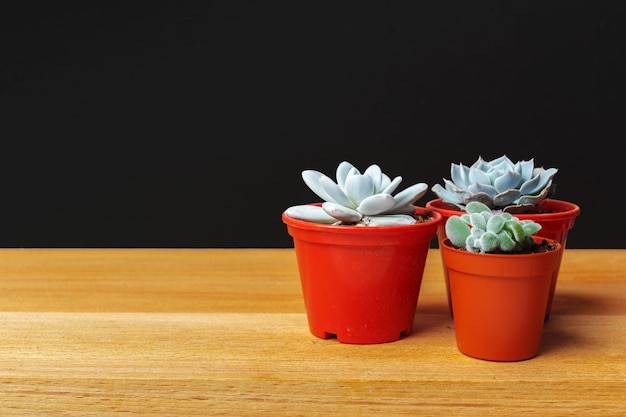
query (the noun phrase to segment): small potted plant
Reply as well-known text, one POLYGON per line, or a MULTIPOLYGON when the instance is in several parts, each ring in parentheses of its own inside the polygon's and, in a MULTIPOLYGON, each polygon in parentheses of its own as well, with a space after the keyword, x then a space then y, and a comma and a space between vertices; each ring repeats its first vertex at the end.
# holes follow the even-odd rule
MULTIPOLYGON (((514 162, 504 155, 488 162, 480 157, 470 166, 451 163, 451 179, 444 179, 445 187, 440 184, 433 185, 432 190, 438 198, 427 202, 426 208, 438 211, 443 217, 437 232, 439 248, 446 236, 445 227, 448 218, 453 215, 460 216, 466 211, 467 204, 473 201, 482 202, 495 212, 508 212, 523 220, 528 219, 540 224, 543 237, 557 240, 565 248, 568 232, 573 227, 575 218, 580 214, 580 207, 570 202, 552 199, 557 187, 554 178, 558 171, 556 168, 536 167, 533 159, 514 162)), ((560 268, 556 269, 553 277, 546 312, 546 320, 550 314, 560 268)), ((444 276, 450 305, 448 273, 444 266, 444 276)))
POLYGON ((309 328, 314 335, 324 339, 336 336, 338 342, 364 344, 391 342, 411 333, 424 267, 430 244, 442 216, 438 212, 413 205, 429 189, 426 183, 417 183, 393 195, 402 180, 399 175, 393 179, 383 173, 378 165, 372 164, 362 173, 348 161, 339 163, 336 172, 336 181, 316 170, 304 170, 301 175, 306 185, 323 201, 289 207, 282 213, 282 219, 293 238, 309 328))
POLYGON ((560 263, 563 247, 558 241, 537 236, 542 226, 531 220, 521 220, 507 212, 495 213, 485 204, 475 201, 467 204, 465 214, 448 218, 445 227, 446 237, 443 241, 441 249, 444 263, 448 269, 450 290, 457 347, 462 353, 475 358, 497 361, 516 361, 529 359, 537 355, 542 335, 546 308, 552 277, 560 263))

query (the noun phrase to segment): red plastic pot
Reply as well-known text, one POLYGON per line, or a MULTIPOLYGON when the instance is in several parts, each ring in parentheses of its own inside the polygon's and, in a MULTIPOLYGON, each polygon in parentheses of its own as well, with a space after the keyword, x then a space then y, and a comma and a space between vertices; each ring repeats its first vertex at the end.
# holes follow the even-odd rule
MULTIPOLYGON (((470 252, 454 248, 446 237, 442 243, 443 262, 448 269, 450 290, 457 347, 463 354, 476 358, 495 361, 518 361, 532 358, 538 354, 544 324, 545 309, 554 272, 558 269, 564 247, 554 239, 556 250, 532 254, 490 254, 470 252)), ((533 237, 537 242, 545 237, 533 237)))
MULTIPOLYGON (((547 239, 559 241, 565 249, 568 232, 574 225, 575 218, 580 214, 580 209, 578 205, 564 201, 552 199, 546 199, 544 202, 543 212, 531 214, 515 214, 515 216, 521 219, 529 219, 539 223, 542 227, 539 234, 547 239)), ((442 216, 442 220, 438 227, 437 235, 440 249, 442 246, 442 241, 446 238, 445 229, 445 225, 448 218, 454 215, 458 216, 466 212, 451 208, 440 199, 434 199, 426 203, 426 208, 439 212, 442 216)), ((546 321, 551 311, 553 299, 556 288, 560 267, 560 263, 559 266, 554 272, 550 287, 545 316, 546 321)), ((444 277, 448 298, 451 315, 452 313, 452 307, 450 298, 450 294, 448 272, 444 264, 444 277)))
POLYGON ((411 333, 425 264, 431 240, 435 235, 442 216, 438 213, 418 206, 415 213, 431 215, 432 221, 410 225, 367 227, 318 224, 289 218, 283 211, 282 219, 293 239, 309 327, 313 335, 325 339, 334 336, 342 343, 371 344, 395 341, 411 333))

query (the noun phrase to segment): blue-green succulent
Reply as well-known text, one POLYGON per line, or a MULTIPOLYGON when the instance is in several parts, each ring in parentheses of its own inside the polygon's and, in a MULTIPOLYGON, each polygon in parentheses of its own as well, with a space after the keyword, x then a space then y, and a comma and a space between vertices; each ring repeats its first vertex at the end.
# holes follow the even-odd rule
POLYGON ((515 253, 524 252, 532 248, 536 243, 532 237, 541 229, 541 225, 531 220, 521 220, 507 212, 494 212, 486 205, 476 201, 466 204, 466 213, 462 215, 449 217, 445 225, 446 235, 454 247, 463 247, 468 251, 472 252, 491 253, 500 252, 515 253))
POLYGON ((504 155, 491 161, 485 161, 481 157, 469 167, 462 164, 451 164, 451 179, 444 179, 445 189, 440 183, 433 186, 432 191, 447 204, 460 210, 464 211, 467 204, 472 201, 479 201, 486 205, 493 210, 500 210, 512 213, 521 213, 540 212, 541 201, 552 196, 555 192, 556 184, 552 181, 558 171, 555 167, 546 169, 534 166, 534 159, 518 161, 514 163, 504 155))
POLYGON ((378 165, 372 164, 362 173, 348 161, 342 161, 336 169, 336 182, 325 174, 315 170, 304 170, 301 175, 306 185, 319 197, 324 201, 321 205, 298 205, 290 207, 285 211, 286 215, 293 218, 317 223, 373 226, 383 226, 413 224, 418 222, 414 216, 416 207, 414 203, 426 193, 428 185, 424 183, 417 183, 394 195, 392 194, 402 181, 402 177, 397 176, 392 180, 389 176, 382 172, 378 165))

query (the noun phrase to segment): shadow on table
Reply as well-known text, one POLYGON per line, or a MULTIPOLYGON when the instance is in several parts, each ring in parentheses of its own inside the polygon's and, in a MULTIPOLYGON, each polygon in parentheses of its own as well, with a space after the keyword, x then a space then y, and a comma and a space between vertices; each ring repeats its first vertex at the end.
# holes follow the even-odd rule
POLYGON ((603 288, 592 288, 586 293, 556 289, 551 311, 551 316, 548 320, 548 323, 553 315, 603 315, 624 314, 626 311, 626 283, 623 283, 623 291, 616 291, 610 294, 605 293, 603 288))

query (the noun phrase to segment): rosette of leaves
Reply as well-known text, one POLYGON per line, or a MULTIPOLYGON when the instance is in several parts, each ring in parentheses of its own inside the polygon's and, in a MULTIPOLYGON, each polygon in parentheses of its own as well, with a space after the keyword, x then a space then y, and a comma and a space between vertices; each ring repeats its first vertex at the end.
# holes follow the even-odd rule
POLYGON ((487 253, 504 252, 512 253, 528 251, 536 244, 531 236, 541 230, 541 225, 531 220, 521 220, 509 213, 503 212, 493 212, 489 207, 482 203, 474 201, 467 204, 466 213, 460 216, 450 216, 445 225, 446 235, 453 245, 460 248, 464 247, 467 251, 487 253))
POLYGON ((316 170, 304 170, 301 175, 306 185, 319 197, 324 201, 321 205, 298 205, 290 207, 286 210, 286 214, 293 218, 317 223, 372 226, 383 226, 413 224, 418 222, 413 215, 416 208, 414 203, 427 192, 428 185, 424 183, 417 183, 394 195, 395 191, 402 181, 402 177, 398 176, 392 179, 382 171, 378 165, 372 164, 362 173, 357 168, 347 161, 342 161, 336 169, 336 181, 316 170))
POLYGON ((555 167, 546 169, 534 166, 534 159, 518 161, 514 163, 505 155, 491 161, 485 161, 481 157, 469 167, 462 164, 451 164, 451 179, 444 179, 445 188, 440 183, 433 186, 432 191, 447 204, 463 211, 469 202, 478 201, 486 205, 493 210, 501 210, 512 213, 520 213, 539 212, 541 201, 554 195, 556 185, 552 181, 558 171, 555 167))

